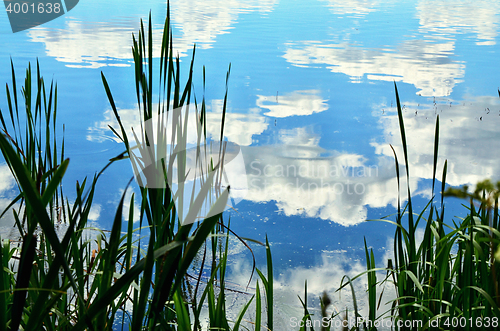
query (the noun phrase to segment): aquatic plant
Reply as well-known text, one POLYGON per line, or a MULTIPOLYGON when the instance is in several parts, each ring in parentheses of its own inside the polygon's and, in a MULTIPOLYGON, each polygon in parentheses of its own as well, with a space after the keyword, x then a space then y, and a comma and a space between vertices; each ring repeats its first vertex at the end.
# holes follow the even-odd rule
MULTIPOLYGON (((408 201, 403 209, 401 207, 398 158, 393 148, 398 182, 398 205, 395 222, 385 219, 376 220, 393 224, 396 228, 394 239, 394 259, 389 259, 387 268, 376 268, 373 251, 368 249, 365 238, 367 271, 341 284, 341 289, 365 274, 368 278, 368 300, 369 314, 368 319, 362 324, 367 330, 375 330, 378 322, 385 318, 390 318, 396 329, 407 330, 448 329, 477 330, 490 330, 499 328, 500 304, 498 261, 494 258, 500 239, 498 204, 500 184, 494 185, 488 181, 478 183, 474 192, 469 194, 467 186, 461 189, 451 188, 445 189, 447 166, 447 161, 444 162, 441 182, 441 195, 439 209, 434 202, 439 138, 439 115, 436 119, 432 187, 432 198, 420 213, 414 213, 410 188, 407 184, 408 201), (444 196, 450 196, 470 199, 466 217, 458 221, 445 222, 444 196), (379 314, 380 305, 385 302, 383 298, 384 287, 388 284, 394 287, 396 295, 389 303, 391 307, 379 314), (421 223, 424 232, 422 242, 417 241, 416 230, 421 223), (381 271, 387 273, 383 280, 378 280, 376 274, 381 271)), ((410 178, 405 126, 397 87, 395 86, 397 108, 406 168, 406 178, 408 184, 410 178)), ((354 318, 360 317, 355 311, 354 318)), ((355 325, 357 330, 362 325, 355 325)))
POLYGON ((0 145, 4 158, 16 180, 20 193, 5 210, 2 215, 11 209, 20 237, 21 249, 15 247, 7 240, 3 241, 1 250, 2 270, 0 274, 0 304, 7 309, 1 316, 0 325, 6 325, 8 330, 27 329, 39 329, 39 325, 61 326, 72 322, 74 317, 70 308, 70 304, 81 308, 86 306, 86 298, 90 296, 84 290, 88 282, 90 271, 81 261, 90 261, 89 243, 82 235, 91 207, 97 174, 85 194, 86 180, 76 186, 76 199, 72 204, 64 197, 60 184, 70 161, 64 158, 64 140, 62 140, 59 156, 56 124, 57 104, 57 88, 52 82, 48 93, 37 62, 36 80, 32 82, 31 66, 27 68, 22 94, 24 105, 19 105, 16 78, 12 61, 12 87, 6 87, 10 123, 1 113, 2 131, 0 135, 0 145), (33 83, 36 87, 36 93, 33 99, 33 83), (62 236, 57 233, 58 229, 65 232, 62 236))
MULTIPOLYGON (((0 253, 2 268, 0 275, 0 304, 7 312, 0 314, 0 325, 6 325, 8 330, 70 330, 112 330, 118 324, 123 329, 199 330, 202 325, 201 314, 208 309, 210 329, 239 329, 253 297, 233 319, 228 318, 225 303, 225 276, 227 265, 230 228, 223 222, 222 215, 229 188, 219 191, 216 199, 210 202, 212 209, 201 221, 197 220, 204 201, 214 186, 214 180, 223 169, 224 143, 220 143, 218 157, 199 151, 207 146, 205 104, 203 99, 199 112, 192 85, 194 52, 187 81, 182 89, 179 57, 174 58, 169 13, 167 13, 161 47, 158 104, 153 104, 153 45, 151 16, 146 34, 142 20, 138 37, 133 39, 133 53, 137 96, 141 118, 142 131, 129 136, 120 118, 107 80, 101 72, 104 88, 120 128, 110 128, 122 141, 126 150, 115 158, 90 181, 77 182, 75 199, 72 203, 64 196, 60 185, 70 160, 64 158, 64 139, 59 156, 56 135, 57 88, 52 83, 48 95, 37 64, 36 96, 33 107, 31 68, 27 70, 23 93, 25 108, 25 129, 19 111, 15 71, 12 63, 12 89, 7 86, 10 123, 0 116, 3 127, 0 136, 0 148, 18 184, 19 194, 5 212, 12 211, 21 237, 21 249, 8 240, 3 241, 0 253), (150 134, 167 128, 153 128, 150 119, 187 106, 193 97, 197 125, 197 144, 199 159, 196 163, 201 190, 194 197, 186 216, 194 221, 183 223, 176 206, 177 192, 172 190, 169 175, 175 162, 178 176, 185 179, 188 170, 184 169, 186 144, 182 138, 187 132, 188 113, 180 113, 179 121, 172 121, 169 133, 178 138, 172 140, 171 159, 154 163, 155 173, 163 176, 163 186, 140 186, 140 215, 134 215, 133 207, 124 216, 125 191, 120 201, 110 231, 89 229, 88 219, 98 178, 114 162, 129 158, 139 168, 147 154, 165 142, 166 131, 159 136, 150 134), (194 283, 186 280, 188 269, 198 255, 202 257, 194 283), (133 141, 152 147, 141 150, 138 156, 131 155, 133 141), (202 273, 209 269, 210 279, 202 284, 202 273), (123 215, 128 222, 127 228, 122 231, 123 215), (132 228, 138 216, 139 229, 132 228), (56 233, 55 228, 60 224, 62 234, 56 233), (211 155, 210 162, 204 162, 206 155, 211 155)), ((267 277, 258 270, 266 295, 268 329, 272 329, 273 284, 271 254, 267 239, 267 277)), ((261 325, 261 296, 257 289, 256 328, 261 325)), ((220 142, 223 136, 227 97, 226 92, 221 121, 220 142)), ((129 199, 132 207, 136 198, 133 193, 129 199)), ((244 240, 235 236, 249 247, 244 240)))

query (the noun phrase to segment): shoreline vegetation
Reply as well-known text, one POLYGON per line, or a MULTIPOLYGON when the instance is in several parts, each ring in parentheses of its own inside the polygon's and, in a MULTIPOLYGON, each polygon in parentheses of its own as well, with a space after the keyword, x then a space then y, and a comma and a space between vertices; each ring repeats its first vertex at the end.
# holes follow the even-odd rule
MULTIPOLYGON (((188 215, 194 221, 180 224, 177 206, 179 195, 170 188, 167 179, 174 163, 182 170, 182 152, 174 157, 172 163, 154 162, 152 166, 165 185, 161 187, 140 187, 140 194, 125 202, 126 190, 121 197, 110 231, 90 229, 88 221, 98 178, 112 163, 133 158, 128 152, 135 144, 161 145, 167 135, 151 136, 148 126, 130 136, 122 124, 106 77, 101 73, 103 85, 119 127, 110 129, 123 143, 125 151, 109 161, 108 165, 93 177, 76 183, 76 199, 70 202, 63 192, 61 182, 70 163, 64 153, 64 138, 57 137, 57 85, 52 82, 47 86, 37 65, 35 75, 29 65, 20 96, 12 61, 12 84, 6 88, 8 111, 1 111, 0 149, 18 185, 19 194, 2 214, 12 213, 21 239, 20 247, 2 237, 0 252, 2 271, 0 275, 0 325, 8 330, 200 330, 274 330, 274 284, 271 248, 267 236, 265 243, 242 238, 230 230, 230 220, 225 221, 220 212, 194 222, 201 209, 200 204, 190 204, 188 215), (226 272, 230 236, 235 237, 253 254, 250 243, 259 244, 266 248, 266 270, 257 270, 255 258, 249 280, 256 279, 255 292, 241 307, 240 312, 230 312, 226 305, 226 272), (134 215, 134 208, 124 215, 124 204, 140 203, 140 215, 134 215), (195 262, 198 275, 187 275, 195 262), (55 231, 63 223, 65 233, 55 231), (208 280, 202 282, 202 274, 210 274, 208 280), (95 236, 88 236, 90 231, 98 232, 95 236), (139 228, 132 227, 138 218, 139 228)), ((432 188, 433 197, 422 211, 416 213, 412 206, 410 187, 406 187, 408 200, 404 205, 400 198, 400 164, 394 149, 398 186, 397 214, 380 220, 395 225, 394 256, 385 267, 379 267, 365 238, 366 272, 351 278, 344 276, 338 290, 351 291, 353 308, 331 313, 330 294, 324 293, 320 299, 319 314, 313 314, 308 302, 307 281, 303 297, 298 297, 304 311, 303 316, 292 317, 290 327, 305 330, 375 330, 389 328, 387 321, 397 330, 490 330, 500 328, 499 249, 500 235, 498 205, 500 183, 480 182, 472 194, 467 187, 445 189, 447 162, 442 165, 441 188, 434 190, 438 172, 439 120, 437 115, 436 123, 432 188), (445 222, 445 195, 466 199, 467 216, 452 225, 445 222), (361 317, 353 284, 361 277, 368 278, 368 317, 361 317), (417 242, 416 229, 423 229, 423 239, 417 242), (440 200, 436 201, 434 193, 440 189, 440 200)), ((137 98, 142 125, 155 116, 189 105, 195 110, 197 127, 197 146, 207 146, 205 99, 198 104, 192 87, 194 48, 186 83, 181 83, 180 58, 174 56, 168 11, 163 33, 158 76, 153 78, 153 45, 151 16, 146 29, 142 21, 137 38, 133 37, 133 52, 137 98), (153 81, 159 81, 158 94, 153 94, 153 81)), ((224 147, 221 142, 217 159, 208 164, 199 163, 200 189, 195 201, 204 201, 224 163, 224 147)), ((172 124, 173 149, 185 150, 187 112, 176 125, 172 124)), ((396 98, 405 165, 409 164, 404 123, 398 92, 395 85, 396 98)), ((211 207, 216 210, 225 204, 229 188, 219 192, 211 207)), ((220 141, 223 142, 229 67, 221 121, 220 141)), ((140 150, 135 165, 144 165, 148 150, 140 150)), ((405 173, 409 184, 410 170, 406 165, 405 173)))

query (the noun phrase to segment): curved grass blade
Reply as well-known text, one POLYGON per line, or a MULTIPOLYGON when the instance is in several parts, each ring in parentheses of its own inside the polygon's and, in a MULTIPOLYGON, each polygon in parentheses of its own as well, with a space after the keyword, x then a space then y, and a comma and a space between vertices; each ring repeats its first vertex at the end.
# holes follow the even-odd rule
POLYGON ((242 320, 246 312, 255 296, 254 294, 250 299, 242 308, 237 317, 234 325, 232 330, 234 331, 238 331, 242 320))

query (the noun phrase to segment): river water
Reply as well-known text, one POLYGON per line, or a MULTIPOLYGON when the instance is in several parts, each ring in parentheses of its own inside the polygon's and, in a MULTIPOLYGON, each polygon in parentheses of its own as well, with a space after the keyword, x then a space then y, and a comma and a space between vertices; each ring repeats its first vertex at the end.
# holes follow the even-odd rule
MULTIPOLYGON (((397 179, 392 144, 400 163, 404 163, 393 82, 398 86, 407 133, 410 186, 418 212, 431 197, 435 121, 440 116, 438 174, 440 179, 444 160, 448 161, 447 183, 454 186, 474 184, 485 178, 500 179, 500 154, 499 41, 500 3, 493 1, 424 1, 314 0, 310 1, 246 0, 171 1, 171 14, 175 49, 180 56, 184 72, 188 70, 192 47, 196 44, 194 81, 198 96, 202 95, 202 67, 206 67, 207 84, 205 93, 211 122, 216 129, 224 98, 226 73, 230 63, 225 139, 240 146, 244 159, 248 186, 234 210, 225 212, 234 231, 243 237, 264 241, 267 234, 272 246, 276 287, 277 322, 284 329, 295 329, 289 320, 293 316, 301 317, 301 306, 296 294, 302 295, 306 278, 310 296, 317 299, 325 289, 334 297, 335 310, 348 307, 350 294, 333 294, 345 274, 354 275, 365 270, 363 237, 374 250, 378 265, 382 267, 390 256, 395 228, 385 223, 364 221, 393 214, 397 205, 397 179)), ((94 174, 123 149, 107 126, 116 124, 101 81, 100 72, 105 73, 123 119, 133 121, 137 117, 132 52, 132 33, 137 34, 141 18, 146 19, 151 10, 155 40, 160 38, 166 13, 166 3, 159 1, 81 1, 67 14, 45 24, 13 34, 6 12, 0 13, 0 78, 10 85, 10 61, 12 57, 20 81, 28 64, 38 61, 46 81, 53 79, 58 83, 58 122, 65 125, 66 155, 72 160, 64 184, 70 197, 75 181, 94 174)), ((98 186, 92 220, 102 228, 110 228, 118 201, 132 173, 129 163, 121 162, 105 173, 98 186)), ((230 273, 235 289, 247 284, 251 262, 249 252, 234 241, 230 273)), ((7 167, 0 165, 0 207, 4 208, 14 195, 14 184, 7 167)), ((450 198, 447 202, 447 219, 466 214, 459 201, 450 198)), ((263 268, 265 263, 264 249, 254 246, 258 266, 263 268)), ((1 220, 3 235, 10 232, 11 219, 7 216, 1 220)), ((356 284, 362 309, 365 283, 363 279, 356 284)), ((4 94, 0 99, 1 111, 8 109, 4 94)))

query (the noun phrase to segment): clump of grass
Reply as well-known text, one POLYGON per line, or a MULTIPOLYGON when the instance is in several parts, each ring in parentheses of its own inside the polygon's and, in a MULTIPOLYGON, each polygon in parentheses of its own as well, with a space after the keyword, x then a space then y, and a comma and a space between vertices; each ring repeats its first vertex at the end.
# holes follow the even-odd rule
MULTIPOLYGON (((368 330, 376 330, 373 326, 378 319, 391 318, 395 326, 400 321, 400 329, 411 330, 442 329, 489 330, 498 328, 498 320, 500 316, 500 305, 498 263, 494 256, 500 241, 498 202, 500 184, 494 185, 488 181, 480 182, 473 193, 469 193, 466 187, 459 189, 450 188, 445 191, 447 160, 442 171, 440 209, 433 203, 434 196, 419 214, 414 213, 409 183, 407 187, 408 199, 406 206, 402 210, 399 194, 396 221, 380 220, 396 225, 394 240, 394 259, 389 259, 387 268, 376 268, 373 252, 368 250, 365 239, 367 271, 355 277, 351 281, 366 274, 368 278, 369 316, 366 325, 368 330), (470 199, 466 216, 459 221, 445 222, 444 196, 451 196, 470 199), (378 315, 378 310, 382 301, 383 288, 388 284, 393 286, 397 297, 392 300, 391 308, 378 315), (416 229, 422 222, 424 231, 423 240, 418 243, 416 239, 416 229), (388 274, 382 281, 377 281, 376 272, 382 270, 388 274)), ((406 170, 407 184, 410 177, 405 127, 397 87, 395 87, 398 113, 406 170)), ((432 189, 433 196, 435 187, 439 138, 439 115, 436 121, 432 189)), ((397 156, 394 151, 399 191, 399 165, 397 156)))
MULTIPOLYGON (((498 199, 500 195, 500 182, 494 184, 488 180, 478 183, 474 191, 469 193, 468 187, 445 189, 447 168, 447 161, 444 162, 441 180, 439 208, 434 202, 439 141, 439 115, 436 119, 432 187, 432 198, 419 214, 413 212, 406 133, 398 91, 395 83, 395 92, 406 173, 408 200, 403 209, 400 196, 401 187, 398 158, 393 147, 398 185, 398 204, 395 222, 385 219, 376 220, 390 223, 396 227, 394 239, 394 257, 388 260, 387 268, 377 268, 373 252, 368 246, 365 238, 366 271, 352 278, 345 276, 341 282, 339 291, 349 286, 352 294, 354 311, 346 311, 343 317, 344 330, 376 330, 383 320, 390 319, 395 330, 491 330, 500 328, 500 276, 498 271, 500 264, 500 221, 498 209, 498 199), (467 215, 458 221, 445 222, 445 196, 467 199, 470 204, 464 205, 467 215), (359 314, 353 281, 366 275, 368 282, 368 317, 359 314), (423 228, 423 239, 418 243, 416 233, 418 227, 423 228), (390 287, 394 289, 395 297, 388 298, 383 296, 390 287), (377 277, 378 271, 386 274, 381 281, 377 277)), ((304 308, 301 330, 314 330, 314 324, 307 306, 307 283, 305 284, 305 300, 299 298, 304 308)), ((326 312, 328 298, 325 293, 320 300, 323 320, 330 321, 337 315, 328 318, 326 312)), ((331 330, 331 323, 321 323, 321 330, 331 330)))
MULTIPOLYGON (((84 180, 76 185, 76 199, 72 204, 64 196, 60 185, 70 160, 64 158, 64 140, 61 155, 57 155, 56 123, 57 89, 52 83, 48 94, 37 64, 36 97, 32 99, 31 67, 27 71, 23 89, 25 128, 19 111, 15 74, 12 68, 12 90, 7 87, 10 123, 0 116, 3 128, 0 138, 0 147, 5 159, 17 181, 20 193, 10 206, 21 236, 21 249, 4 240, 0 249, 0 259, 3 270, 0 274, 0 305, 7 312, 0 314, 0 325, 6 325, 7 330, 111 330, 117 322, 124 329, 201 330, 203 309, 208 309, 210 329, 239 329, 252 299, 245 305, 234 321, 229 319, 225 304, 225 286, 230 228, 223 221, 221 212, 227 199, 228 189, 222 190, 213 204, 214 213, 210 213, 202 221, 182 223, 175 202, 177 195, 169 185, 168 176, 172 165, 159 162, 154 165, 162 176, 162 187, 141 186, 139 199, 132 193, 130 205, 137 199, 140 203, 140 215, 134 215, 133 207, 125 217, 129 226, 122 231, 122 223, 125 192, 120 200, 110 232, 100 231, 95 238, 84 237, 98 177, 114 162, 133 157, 129 152, 133 141, 140 142, 137 136, 129 137, 122 123, 106 77, 101 73, 104 87, 120 127, 112 130, 123 142, 127 150, 115 158, 90 181, 84 180), (186 281, 187 272, 198 253, 203 256, 193 295, 188 295, 193 284, 186 281), (60 239, 54 229, 58 222, 66 222, 66 231, 60 239), (207 265, 211 276, 205 286, 201 285, 201 276, 207 265), (139 229, 133 229, 134 219, 140 219, 139 229), (207 259, 207 248, 211 245, 212 257, 207 259), (141 240, 147 240, 146 250, 142 250, 141 240), (136 231, 141 232, 141 239, 135 239, 136 231), (19 262, 14 266, 17 253, 19 262)), ((143 125, 155 115, 162 115, 189 104, 194 96, 192 80, 193 74, 194 49, 187 82, 181 87, 179 57, 174 59, 169 14, 166 15, 161 48, 158 107, 153 105, 153 61, 152 24, 150 16, 146 34, 143 22, 133 48, 137 97, 143 125)), ((219 148, 219 159, 211 159, 209 163, 197 162, 201 175, 202 188, 195 198, 196 202, 206 199, 218 171, 222 171, 224 148, 222 143, 219 148)), ((270 248, 267 241, 267 278, 258 270, 266 295, 268 328, 272 330, 273 280, 270 248)), ((197 147, 207 146, 205 104, 203 99, 200 112, 196 112, 198 135, 197 147)), ((149 146, 158 145, 166 140, 153 141, 152 129, 147 123, 139 134, 149 146)), ((170 135, 181 137, 186 133, 187 116, 171 127, 170 135)), ((187 216, 193 219, 199 214, 200 203, 192 204, 187 216)), ((175 154, 178 171, 183 169, 185 154, 175 154)), ((226 93, 222 116, 221 142, 223 136, 227 97, 226 93)), ((175 145, 183 139, 176 139, 172 146, 172 151, 185 150, 186 145, 175 145)), ((257 290, 257 301, 260 306, 260 292, 257 290)), ((261 312, 259 308, 256 317, 260 321, 261 312)), ((140 156, 132 162, 142 163, 140 156)), ((187 174, 179 171, 180 179, 187 174)))
POLYGON ((20 193, 12 202, 4 213, 11 207, 22 242, 21 249, 12 247, 10 241, 4 241, 1 256, 3 271, 9 271, 0 273, 0 306, 7 308, 0 321, 1 325, 6 325, 8 330, 27 329, 40 329, 41 325, 62 326, 72 323, 73 316, 67 309, 70 303, 82 308, 86 306, 84 290, 88 280, 88 273, 81 268, 72 268, 72 261, 80 262, 89 255, 85 253, 89 243, 83 241, 82 234, 91 207, 96 177, 85 194, 86 181, 77 185, 77 199, 72 205, 64 198, 60 185, 69 163, 69 159, 64 159, 64 141, 62 142, 61 155, 57 153, 56 125, 57 99, 57 89, 52 82, 48 93, 37 62, 37 72, 36 79, 33 83, 31 67, 27 68, 22 94, 24 101, 24 112, 20 111, 14 67, 11 61, 12 73, 12 91, 7 84, 7 98, 9 110, 10 123, 5 120, 3 113, 0 117, 3 127, 0 136, 0 145, 4 158, 16 179, 20 193), (62 223, 66 223, 66 232, 61 241, 55 230, 62 223), (18 264, 12 263, 18 254, 18 264), (36 86, 34 99, 32 86, 36 86), (71 287, 73 296, 67 293, 71 287), (24 122, 24 130, 20 124, 24 122))

